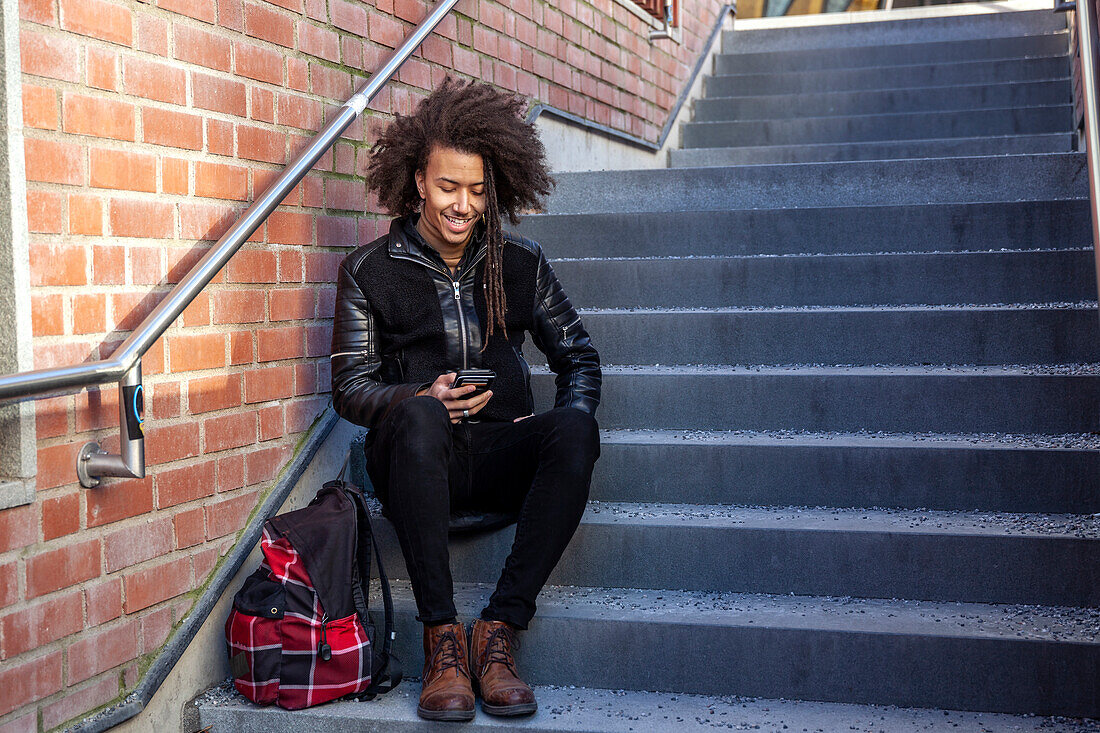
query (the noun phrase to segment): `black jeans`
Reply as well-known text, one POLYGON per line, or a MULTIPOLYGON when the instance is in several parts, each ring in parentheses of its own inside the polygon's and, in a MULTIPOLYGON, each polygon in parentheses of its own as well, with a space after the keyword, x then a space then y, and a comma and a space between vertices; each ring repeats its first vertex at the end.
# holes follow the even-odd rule
POLYGON ((482 618, 504 621, 524 630, 535 613, 535 599, 574 533, 585 508, 593 466, 600 453, 597 423, 592 415, 572 407, 559 408, 515 422, 452 422, 441 400, 425 395, 401 400, 371 432, 366 446, 367 470, 388 518, 393 521, 409 573, 420 619, 425 624, 450 623, 456 619, 447 541, 451 510, 518 512, 515 540, 482 618))

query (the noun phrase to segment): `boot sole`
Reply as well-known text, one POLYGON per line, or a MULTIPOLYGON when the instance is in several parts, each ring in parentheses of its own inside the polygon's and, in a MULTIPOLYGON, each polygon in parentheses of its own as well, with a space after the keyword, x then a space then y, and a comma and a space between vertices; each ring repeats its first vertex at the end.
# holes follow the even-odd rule
POLYGON ((482 708, 485 713, 497 716, 516 716, 534 714, 537 710, 537 702, 527 703, 508 706, 496 706, 485 703, 483 699, 482 704, 482 708))
POLYGON ((446 710, 438 711, 428 710, 418 705, 417 710, 418 716, 425 719, 439 721, 454 721, 461 722, 473 720, 476 713, 476 709, 466 710, 446 710))

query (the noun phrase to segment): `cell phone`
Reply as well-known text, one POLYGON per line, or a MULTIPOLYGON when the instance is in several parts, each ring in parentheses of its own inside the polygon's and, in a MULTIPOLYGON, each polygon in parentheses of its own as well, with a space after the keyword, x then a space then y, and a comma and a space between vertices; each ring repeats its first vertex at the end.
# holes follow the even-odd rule
POLYGON ((475 385, 476 389, 473 392, 460 396, 460 399, 467 399, 474 396, 479 395, 489 389, 495 376, 495 372, 488 369, 467 369, 463 370, 459 370, 451 386, 452 389, 463 386, 470 385, 475 385))

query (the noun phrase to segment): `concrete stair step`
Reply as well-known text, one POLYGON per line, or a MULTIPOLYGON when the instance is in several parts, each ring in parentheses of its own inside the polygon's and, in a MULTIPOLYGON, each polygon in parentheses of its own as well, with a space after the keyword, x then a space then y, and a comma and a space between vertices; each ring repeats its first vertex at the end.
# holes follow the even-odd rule
POLYGON ((548 200, 546 213, 555 214, 701 211, 705 210, 821 208, 874 205, 886 206, 1070 199, 1088 199, 1087 170, 1084 153, 1047 154, 908 160, 813 163, 801 165, 761 165, 718 168, 685 168, 557 173, 555 194, 548 200))
POLYGON ((771 119, 847 115, 885 114, 939 110, 944 111, 1040 106, 1066 103, 1072 99, 1071 81, 1068 77, 1034 82, 960 85, 834 92, 811 92, 800 94, 769 94, 753 96, 699 98, 693 105, 693 122, 771 119))
POLYGON ((940 17, 893 19, 875 17, 873 22, 844 22, 796 27, 723 31, 722 47, 723 53, 746 53, 838 49, 866 46, 890 46, 920 42, 977 41, 1001 37, 1018 37, 1062 32, 1066 30, 1066 16, 1051 13, 1049 8, 1024 11, 1003 12, 999 6, 986 14, 964 16, 947 12, 940 17))
MULTIPOLYGON (((538 684, 539 713, 530 719, 504 720, 479 713, 474 725, 561 730, 576 716, 592 717, 576 730, 675 730, 732 726, 742 730, 756 719, 798 730, 803 723, 813 730, 841 730, 860 723, 871 711, 852 705, 827 705, 785 700, 694 700, 683 693, 777 697, 904 705, 936 704, 944 690, 950 691, 944 707, 1086 715, 1096 706, 1096 689, 1073 682, 1096 677, 1098 620, 1094 610, 918 601, 550 586, 540 595, 540 611, 515 655, 524 677, 538 684), (617 688, 615 692, 576 689, 580 684, 617 688), (672 690, 670 695, 637 693, 629 690, 672 690), (667 654, 669 648, 691 649, 680 657, 667 654), (693 704, 702 705, 695 719, 693 704), (813 664, 791 664, 809 658, 813 664)), ((311 719, 326 730, 375 730, 370 721, 389 720, 386 705, 399 708, 402 721, 415 725, 416 681, 409 681, 392 694, 368 703, 337 703, 294 713, 250 705, 228 689, 217 689, 198 701, 202 724, 215 724, 215 730, 275 732, 290 722, 297 731, 311 719), (359 727, 340 728, 341 719, 350 719, 359 727), (252 727, 261 715, 270 726, 252 727)), ((422 657, 419 628, 408 584, 394 581, 399 655, 412 675, 422 657)), ((873 730, 936 730, 943 719, 951 726, 969 720, 961 713, 875 708, 873 730)), ((461 619, 475 616, 492 590, 488 584, 457 584, 456 603, 461 619)), ((996 723, 1018 726, 1002 730, 1032 730, 1024 720, 993 715, 980 718, 984 730, 1001 730, 996 723)))
MULTIPOLYGON (((817 432, 987 432, 1061 434, 1094 432, 1100 395, 1100 366, 1092 365, 993 367, 713 366, 603 366, 603 394, 597 417, 602 428, 654 428, 695 430, 801 430, 817 432)), ((551 407, 555 390, 552 372, 535 366, 531 381, 537 412, 551 407)))
POLYGON ((1093 251, 1077 250, 927 253, 718 257, 672 257, 556 260, 553 267, 575 306, 588 308, 878 305, 1075 302, 1095 299, 1096 289, 1093 251))
POLYGON ((993 84, 1015 82, 1028 82, 1064 78, 1071 72, 1068 57, 1060 55, 1027 59, 935 63, 852 69, 830 69, 810 71, 716 75, 705 77, 704 92, 705 97, 775 94, 790 94, 814 92, 873 90, 956 85, 993 84))
MULTIPOLYGON (((1063 133, 1068 137, 1073 129, 1073 105, 1067 104, 1053 106, 943 112, 912 112, 891 114, 722 122, 693 122, 682 125, 683 148, 702 148, 777 145, 808 145, 824 143, 859 143, 904 140, 913 141, 935 139, 1015 136, 1063 133)), ((1061 151, 1070 152, 1070 145, 1065 145, 1061 151)))
MULTIPOLYGON (((596 463, 590 498, 602 502, 652 502, 694 504, 734 504, 764 506, 873 507, 959 511, 1095 514, 1100 511, 1100 442, 1095 434, 1045 435, 973 433, 967 434, 836 432, 615 429, 601 431, 601 459, 596 463)), ((356 485, 370 489, 360 438, 352 442, 351 478, 356 485)))
POLYGON ((1075 147, 1075 133, 1056 133, 1002 136, 962 137, 939 139, 921 139, 889 141, 747 146, 731 147, 705 147, 671 150, 670 155, 670 167, 696 167, 843 161, 876 160, 1071 152, 1075 147))
POLYGON ((723 53, 715 57, 714 74, 770 73, 828 69, 844 69, 864 67, 884 67, 934 63, 1016 59, 1067 55, 1069 47, 1069 32, 1064 30, 1059 32, 1011 37, 1001 37, 945 41, 897 43, 889 45, 853 47, 825 51, 814 49, 723 53))
POLYGON ((876 507, 945 510, 1094 514, 1100 511, 1100 442, 1095 435, 1052 436, 971 434, 965 435, 658 430, 602 430, 600 459, 596 464, 590 497, 597 501, 738 504, 765 506, 876 507))
MULTIPOLYGON (((552 585, 730 592, 896 598, 984 603, 1038 604, 1081 607, 1100 606, 1100 520, 1089 516, 832 508, 828 509, 590 502, 573 539, 549 580, 552 585)), ((514 525, 496 531, 453 538, 450 544, 450 563, 456 583, 495 583, 516 535, 514 525)), ((389 576, 408 578, 392 525, 382 519, 375 523, 389 576)), ((583 677, 571 683, 589 684, 583 677)))
MULTIPOLYGON (((613 364, 690 363, 783 364, 799 363, 832 364, 1047 364, 1100 362, 1100 343, 1095 334, 1098 321, 1096 303, 1067 306, 884 307, 799 309, 774 308, 668 309, 581 309, 584 324, 598 348, 602 361, 613 364)), ((528 341, 523 349, 530 364, 546 364, 545 356, 528 341)))
MULTIPOLYGON (((534 687, 540 710, 527 719, 498 718, 479 712, 474 721, 463 724, 461 730, 476 733, 482 731, 522 730, 532 733, 625 733, 648 731, 710 732, 717 728, 738 730, 797 731, 883 730, 893 733, 934 733, 984 729, 992 733, 1048 733, 1056 725, 1063 731, 1087 730, 1062 718, 849 704, 737 697, 724 690, 715 696, 539 685, 534 687)), ((211 726, 210 730, 240 733, 296 733, 304 728, 335 733, 402 733, 440 729, 444 724, 432 724, 417 717, 416 712, 420 685, 412 679, 389 694, 368 702, 337 702, 300 711, 287 711, 273 706, 264 708, 249 703, 228 685, 211 690, 196 702, 201 726, 211 726)))
POLYGON ((1007 250, 1091 246, 1091 225, 1087 199, 887 206, 843 206, 796 209, 766 208, 725 210, 537 215, 525 216, 516 231, 541 243, 550 258, 746 255, 763 255, 905 251, 1007 250))

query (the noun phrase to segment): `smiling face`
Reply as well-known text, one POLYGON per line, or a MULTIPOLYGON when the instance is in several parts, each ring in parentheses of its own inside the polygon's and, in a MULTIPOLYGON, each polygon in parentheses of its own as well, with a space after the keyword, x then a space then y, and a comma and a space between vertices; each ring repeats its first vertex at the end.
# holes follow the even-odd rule
POLYGON ((417 227, 428 243, 442 253, 461 252, 472 237, 476 223, 486 209, 486 197, 483 162, 481 155, 466 153, 446 147, 434 147, 430 152, 425 169, 416 171, 415 178, 420 196, 425 200, 417 227))

